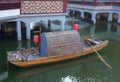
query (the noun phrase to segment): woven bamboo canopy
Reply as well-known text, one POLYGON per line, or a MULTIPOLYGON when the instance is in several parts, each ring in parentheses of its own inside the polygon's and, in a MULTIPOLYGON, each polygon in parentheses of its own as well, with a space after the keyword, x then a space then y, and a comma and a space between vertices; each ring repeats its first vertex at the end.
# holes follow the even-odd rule
POLYGON ((40 51, 43 57, 44 56, 49 56, 64 55, 68 55, 76 53, 79 53, 83 51, 81 40, 80 33, 79 35, 78 31, 72 30, 68 30, 70 31, 59 31, 55 32, 43 33, 41 35, 41 40, 40 51))

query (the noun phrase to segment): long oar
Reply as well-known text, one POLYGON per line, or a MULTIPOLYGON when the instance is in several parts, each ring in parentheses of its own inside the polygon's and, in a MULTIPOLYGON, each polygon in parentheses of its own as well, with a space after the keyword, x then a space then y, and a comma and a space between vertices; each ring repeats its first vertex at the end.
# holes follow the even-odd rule
POLYGON ((101 61, 108 67, 112 69, 112 66, 107 63, 103 58, 92 46, 90 42, 86 40, 86 41, 90 47, 98 56, 101 61))

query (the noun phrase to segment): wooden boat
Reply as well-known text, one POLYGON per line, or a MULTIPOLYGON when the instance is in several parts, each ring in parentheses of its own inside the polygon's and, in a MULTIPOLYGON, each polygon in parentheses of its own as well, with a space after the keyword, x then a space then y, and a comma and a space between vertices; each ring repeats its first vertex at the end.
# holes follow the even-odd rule
POLYGON ((108 40, 102 41, 98 39, 93 36, 84 36, 86 37, 82 37, 83 47, 83 51, 78 53, 68 55, 64 55, 60 54, 62 55, 48 56, 43 56, 39 55, 42 54, 38 52, 38 49, 34 48, 27 49, 23 49, 15 51, 8 51, 7 54, 7 58, 10 63, 20 67, 29 67, 39 65, 53 63, 62 61, 69 60, 74 58, 78 58, 79 57, 84 56, 90 53, 93 53, 95 49, 97 51, 102 49, 103 48, 108 45, 108 40), (86 42, 88 42, 92 45, 90 45, 86 42), (22 54, 21 52, 22 50, 22 54))

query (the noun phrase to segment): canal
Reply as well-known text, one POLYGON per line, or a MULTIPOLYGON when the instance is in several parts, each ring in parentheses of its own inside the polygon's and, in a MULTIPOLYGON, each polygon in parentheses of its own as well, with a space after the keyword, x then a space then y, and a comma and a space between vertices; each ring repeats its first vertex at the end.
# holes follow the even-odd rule
MULTIPOLYGON (((10 64, 8 66, 7 61, 6 51, 14 50, 21 46, 26 47, 34 46, 34 44, 32 40, 31 41, 23 40, 22 42, 18 42, 15 37, 9 37, 5 39, 0 39, 0 82, 119 82, 120 80, 120 63, 119 65, 120 59, 120 53, 119 55, 120 49, 120 25, 116 23, 108 23, 104 21, 97 21, 96 25, 93 25, 82 20, 78 21, 76 21, 80 26, 79 31, 81 35, 90 35, 90 34, 94 35, 103 40, 107 39, 108 41, 109 39, 109 45, 100 51, 99 52, 103 57, 113 68, 111 69, 105 66, 105 64, 100 61, 100 60, 95 53, 90 54, 86 56, 75 59, 69 61, 57 63, 46 65, 39 66, 27 68, 21 68, 14 66, 10 64)), ((71 28, 71 24, 70 22, 66 22, 66 27, 69 27, 65 30, 70 30, 71 28)))

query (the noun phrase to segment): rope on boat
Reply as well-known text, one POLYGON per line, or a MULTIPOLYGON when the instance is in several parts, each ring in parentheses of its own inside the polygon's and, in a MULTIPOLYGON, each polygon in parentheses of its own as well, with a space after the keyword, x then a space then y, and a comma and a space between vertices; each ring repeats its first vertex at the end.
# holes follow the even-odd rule
POLYGON ((40 52, 36 50, 36 49, 32 47, 32 48, 36 53, 40 54, 40 52))
POLYGON ((106 62, 103 58, 92 46, 90 42, 86 40, 86 41, 90 47, 92 50, 93 48, 93 50, 98 56, 101 61, 108 67, 112 69, 112 66, 106 62))

